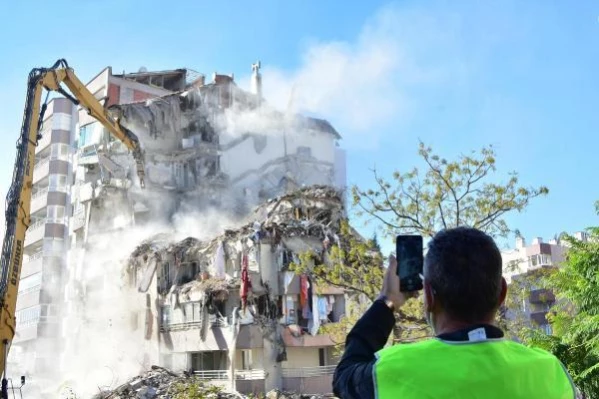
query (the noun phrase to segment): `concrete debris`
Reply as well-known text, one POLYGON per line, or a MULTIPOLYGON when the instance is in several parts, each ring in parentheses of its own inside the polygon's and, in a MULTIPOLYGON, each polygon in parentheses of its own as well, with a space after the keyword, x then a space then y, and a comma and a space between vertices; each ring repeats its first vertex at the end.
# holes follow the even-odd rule
MULTIPOLYGON (((131 255, 129 262, 130 269, 134 269, 146 264, 151 257, 160 260, 172 256, 176 265, 188 262, 199 262, 203 273, 213 268, 218 252, 223 250, 225 258, 230 259, 240 252, 252 252, 259 240, 268 239, 275 245, 283 244, 289 250, 298 254, 313 247, 323 248, 323 243, 339 242, 338 232, 340 223, 345 217, 343 201, 340 192, 328 186, 310 186, 268 201, 257 207, 248 219, 247 223, 234 230, 225 230, 223 234, 207 242, 201 241, 191 237, 176 243, 169 243, 166 235, 156 236, 138 246, 131 255), (301 242, 293 239, 302 238, 301 242)), ((188 288, 204 288, 194 281, 188 288)), ((220 273, 216 270, 211 270, 213 276, 220 273)), ((250 259, 250 271, 253 265, 250 259)), ((197 275, 194 279, 201 280, 197 275)))
POLYGON ((186 388, 197 388, 198 395, 204 393, 206 398, 222 399, 229 398, 240 398, 238 394, 220 392, 220 389, 205 382, 200 381, 187 374, 177 374, 165 368, 157 366, 152 366, 150 370, 142 375, 134 377, 126 383, 112 390, 100 392, 91 399, 168 399, 182 394, 186 388))
MULTIPOLYGON (((133 378, 114 389, 101 392, 92 397, 92 399, 170 399, 175 397, 182 398, 188 392, 193 392, 193 398, 228 399, 248 399, 254 396, 246 396, 238 393, 228 392, 223 388, 198 379, 188 373, 177 374, 165 368, 153 365, 150 370, 142 375, 133 378)), ((268 399, 319 399, 330 398, 333 396, 319 395, 309 395, 284 392, 273 389, 264 396, 268 399)))

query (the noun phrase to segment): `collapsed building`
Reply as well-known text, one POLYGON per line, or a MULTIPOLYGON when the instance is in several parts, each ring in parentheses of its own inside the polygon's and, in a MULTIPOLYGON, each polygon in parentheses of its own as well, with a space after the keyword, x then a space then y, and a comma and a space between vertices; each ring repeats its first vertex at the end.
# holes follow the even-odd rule
MULTIPOLYGON (((302 318, 299 305, 292 301, 275 302, 277 313, 286 308, 297 326, 274 331, 273 335, 296 345, 265 346, 263 335, 253 322, 264 319, 265 298, 280 297, 285 281, 274 280, 276 266, 263 266, 276 256, 290 257, 273 244, 268 251, 266 242, 247 250, 247 268, 253 288, 246 308, 236 312, 230 307, 242 286, 240 272, 233 269, 231 239, 222 244, 221 253, 225 255, 225 279, 214 269, 205 281, 195 281, 198 271, 206 272, 205 256, 179 270, 170 237, 164 241, 163 255, 173 260, 161 263, 153 279, 141 272, 150 266, 129 269, 136 279, 146 276, 147 293, 132 292, 118 260, 124 257, 157 226, 177 225, 179 215, 203 215, 211 209, 234 220, 243 220, 255 205, 305 186, 322 185, 345 190, 345 153, 339 146, 340 135, 327 121, 273 109, 262 96, 259 62, 253 66, 251 92, 238 87, 233 76, 215 73, 209 83, 205 76, 189 69, 113 74, 111 67, 103 70, 85 86, 128 128, 139 137, 145 156, 147 189, 141 190, 134 171, 134 161, 129 152, 83 109, 65 105, 59 110, 69 117, 44 124, 45 137, 60 137, 62 144, 48 144, 44 150, 65 153, 58 168, 37 168, 34 173, 38 185, 49 182, 36 196, 40 228, 30 231, 24 257, 22 291, 17 308, 17 333, 9 360, 12 370, 27 375, 31 383, 44 386, 74 371, 84 370, 85 357, 108 363, 110 353, 118 352, 120 361, 141 356, 134 374, 154 364, 198 370, 221 370, 222 364, 252 364, 253 370, 272 357, 261 352, 274 351, 279 358, 287 356, 295 367, 325 367, 332 361, 327 350, 330 340, 317 334, 298 337, 292 334, 307 327, 308 318, 302 318), (237 348, 233 362, 222 354, 224 338, 208 333, 212 324, 234 325, 233 317, 239 317, 238 345, 227 343, 226 347, 237 348), (160 302, 160 322, 152 322, 140 340, 129 341, 129 332, 141 319, 139 309, 149 313, 156 303, 160 302), (219 306, 218 311, 201 318, 204 337, 178 327, 198 321, 190 317, 198 311, 196 302, 203 303, 202 311, 219 306), (191 303, 191 311, 181 316, 180 302, 191 303), (98 331, 91 347, 84 336, 98 331), (56 203, 54 191, 60 192, 63 203, 56 203), (209 306, 205 298, 220 298, 209 306), (52 207, 51 232, 45 224, 49 223, 52 207), (51 259, 53 268, 44 266, 51 259)), ((181 245, 186 251, 211 253, 218 245, 204 235, 181 245)), ((282 376, 270 370, 255 387, 280 387, 282 376)), ((335 321, 342 313, 342 293, 333 290, 339 298, 332 316, 335 321)), ((284 234, 291 247, 295 235, 284 234)), ((309 371, 297 371, 299 382, 309 371)), ((152 240, 152 246, 161 246, 160 241, 152 240)), ((285 372, 289 383, 291 366, 285 372)), ((234 233, 240 238, 248 231, 234 233)), ((111 375, 121 371, 112 368, 111 375)))
POLYGON ((317 286, 306 276, 297 276, 290 268, 290 264, 299 262, 299 255, 307 251, 319 254, 326 262, 328 243, 338 242, 339 225, 345 216, 341 194, 330 187, 314 186, 276 198, 257 208, 247 224, 204 242, 191 238, 172 243, 162 235, 143 242, 132 254, 128 264, 128 280, 140 294, 145 294, 150 305, 138 320, 147 340, 156 340, 160 365, 178 371, 185 370, 199 377, 219 382, 240 392, 267 392, 275 388, 304 393, 325 393, 331 391, 332 374, 336 361, 332 351, 334 344, 328 335, 322 334, 319 327, 324 324, 338 322, 345 312, 345 292, 338 287, 317 286))

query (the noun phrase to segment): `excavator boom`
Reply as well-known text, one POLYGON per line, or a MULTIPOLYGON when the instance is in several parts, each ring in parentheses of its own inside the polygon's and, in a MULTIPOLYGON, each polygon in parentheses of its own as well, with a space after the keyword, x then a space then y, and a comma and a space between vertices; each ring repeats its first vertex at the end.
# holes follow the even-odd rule
POLYGON ((25 108, 21 131, 17 144, 17 153, 14 167, 12 183, 6 198, 6 227, 1 256, 0 287, 0 372, 3 376, 1 394, 1 398, 7 397, 6 361, 10 345, 14 337, 16 328, 15 310, 22 264, 26 231, 30 224, 30 214, 35 156, 35 149, 40 138, 39 132, 47 104, 41 105, 42 90, 56 91, 83 107, 129 149, 135 158, 137 171, 141 186, 144 187, 144 169, 143 154, 137 137, 131 132, 121 126, 118 121, 110 117, 103 106, 77 77, 65 60, 58 60, 51 68, 36 68, 31 71, 28 78, 25 108), (69 89, 70 93, 63 89, 62 83, 69 89))

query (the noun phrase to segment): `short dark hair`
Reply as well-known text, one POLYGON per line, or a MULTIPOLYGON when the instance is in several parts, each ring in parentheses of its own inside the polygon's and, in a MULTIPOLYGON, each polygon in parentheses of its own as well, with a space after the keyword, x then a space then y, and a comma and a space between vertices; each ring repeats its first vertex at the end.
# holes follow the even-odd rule
POLYGON ((480 230, 468 227, 459 227, 440 231, 428 244, 428 249, 425 260, 425 276, 435 293, 435 299, 439 301, 440 305, 448 315, 463 322, 476 322, 490 318, 499 306, 499 298, 502 282, 502 260, 500 251, 492 238, 480 230))

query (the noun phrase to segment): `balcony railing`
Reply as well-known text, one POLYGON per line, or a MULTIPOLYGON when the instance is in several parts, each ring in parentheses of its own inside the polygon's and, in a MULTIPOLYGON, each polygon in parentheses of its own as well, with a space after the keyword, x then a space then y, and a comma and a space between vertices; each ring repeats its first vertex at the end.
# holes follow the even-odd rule
MULTIPOLYGON (((194 375, 203 380, 230 380, 230 375, 229 370, 194 370, 194 375)), ((258 380, 265 379, 265 371, 262 369, 254 369, 250 370, 234 370, 235 379, 240 380, 258 380)))
POLYGON ((202 323, 201 319, 200 321, 196 321, 186 322, 162 324, 159 331, 163 332, 172 331, 183 330, 196 327, 200 327, 202 323))
POLYGON ((246 380, 256 380, 265 379, 265 371, 262 369, 254 369, 250 370, 235 370, 235 378, 239 380, 239 379, 246 380))
POLYGON ((329 375, 333 375, 336 367, 334 364, 330 366, 304 367, 300 368, 282 368, 282 376, 290 378, 298 378, 313 377, 329 375))
POLYGON ((46 159, 40 160, 35 162, 33 173, 33 183, 36 183, 47 176, 48 176, 49 172, 50 161, 49 158, 44 158, 46 159))
POLYGON ((44 196, 48 193, 48 188, 46 187, 42 189, 41 189, 36 192, 32 194, 32 200, 34 200, 38 198, 40 198, 44 196))
POLYGON ((18 291, 18 295, 24 295, 33 292, 42 290, 41 289, 41 284, 39 284, 32 287, 26 288, 28 289, 20 290, 18 291))
POLYGON ((203 380, 228 380, 229 378, 229 374, 228 370, 196 370, 195 372, 194 370, 194 375, 203 380))
POLYGON ((28 261, 31 262, 36 260, 39 259, 43 258, 44 254, 44 251, 39 251, 29 256, 28 261))
POLYGON ((38 191, 32 195, 31 207, 31 211, 32 213, 37 211, 41 209, 46 206, 47 202, 47 197, 48 189, 47 187, 38 191))
POLYGON ((40 160, 35 160, 34 171, 37 170, 43 166, 48 164, 50 160, 50 157, 47 157, 40 160))

